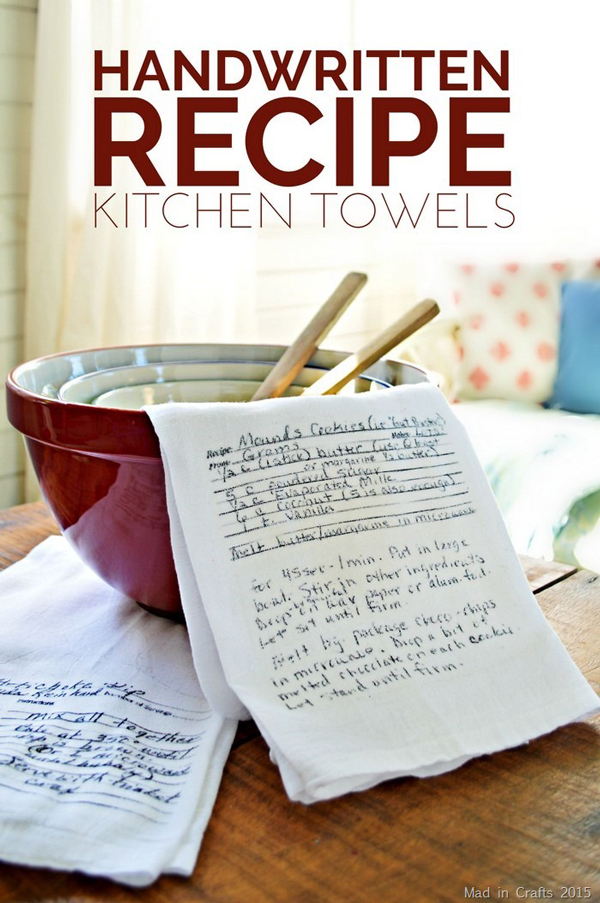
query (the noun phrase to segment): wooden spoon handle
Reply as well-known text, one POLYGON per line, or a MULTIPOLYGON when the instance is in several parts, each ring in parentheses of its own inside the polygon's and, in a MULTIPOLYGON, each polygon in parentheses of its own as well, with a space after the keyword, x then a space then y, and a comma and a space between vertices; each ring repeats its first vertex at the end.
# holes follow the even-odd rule
POLYGON ((303 391, 302 395, 319 395, 334 394, 347 383, 374 363, 398 344, 435 317, 440 312, 436 302, 432 300, 423 300, 416 305, 357 352, 351 355, 303 391))
POLYGON ((368 280, 365 274, 352 272, 345 277, 330 297, 282 356, 253 395, 251 401, 281 396, 317 349, 322 340, 328 333, 368 280))

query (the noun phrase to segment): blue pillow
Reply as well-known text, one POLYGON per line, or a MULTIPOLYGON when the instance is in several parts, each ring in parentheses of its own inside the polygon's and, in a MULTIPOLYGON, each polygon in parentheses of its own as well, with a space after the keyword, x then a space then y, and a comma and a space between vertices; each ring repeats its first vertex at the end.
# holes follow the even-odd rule
POLYGON ((600 414, 600 281, 572 281, 564 283, 562 288, 561 317, 558 370, 552 397, 546 405, 574 412, 600 414))

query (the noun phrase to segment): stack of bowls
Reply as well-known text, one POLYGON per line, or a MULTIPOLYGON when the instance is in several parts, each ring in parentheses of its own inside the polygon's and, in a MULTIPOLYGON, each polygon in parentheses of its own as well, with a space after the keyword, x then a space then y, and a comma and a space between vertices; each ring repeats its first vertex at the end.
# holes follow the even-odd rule
MULTIPOLYGON (((7 378, 7 406, 9 421, 22 433, 44 497, 65 536, 73 544, 82 559, 107 582, 158 615, 181 618, 181 605, 170 545, 163 470, 158 441, 142 405, 169 402, 248 400, 284 351, 281 346, 255 345, 192 344, 117 347, 64 353, 34 360, 17 367, 7 378)), ((352 391, 359 392, 400 384, 427 381, 427 372, 411 364, 383 360, 353 382, 352 391)), ((346 357, 342 352, 318 351, 285 394, 297 394, 346 357)))

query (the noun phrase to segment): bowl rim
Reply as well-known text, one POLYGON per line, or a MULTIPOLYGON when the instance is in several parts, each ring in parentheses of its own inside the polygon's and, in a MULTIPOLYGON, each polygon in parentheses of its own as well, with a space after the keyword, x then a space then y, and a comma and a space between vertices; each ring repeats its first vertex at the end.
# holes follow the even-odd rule
MULTIPOLYGON (((235 342, 151 342, 73 349, 61 351, 24 361, 12 368, 6 377, 7 413, 9 422, 28 439, 62 447, 66 450, 130 460, 136 458, 143 460, 160 457, 160 447, 149 417, 144 410, 107 407, 49 397, 22 386, 18 381, 20 372, 38 363, 66 358, 76 355, 115 351, 137 351, 141 349, 174 349, 194 346, 198 348, 215 349, 219 347, 237 349, 241 352, 256 349, 257 358, 239 358, 237 363, 246 360, 250 363, 275 363, 286 349, 287 345, 235 342)), ((326 348, 315 350, 306 367, 324 368, 317 358, 328 354, 342 361, 350 352, 326 348)), ((391 362, 420 373, 427 382, 431 377, 426 369, 410 361, 386 358, 391 362)), ((369 372, 370 367, 365 373, 366 379, 385 385, 388 381, 369 372)), ((228 354, 223 350, 221 358, 217 357, 211 360, 224 362, 228 354)))
MULTIPOLYGON (((135 458, 142 460, 160 458, 160 447, 149 417, 143 410, 98 406, 48 397, 24 387, 17 382, 20 371, 39 362, 44 362, 80 354, 145 349, 196 347, 214 349, 219 346, 241 350, 253 348, 272 357, 272 361, 263 357, 254 357, 250 362, 275 363, 286 349, 285 345, 250 343, 199 343, 176 342, 172 343, 148 343, 113 345, 70 350, 34 358, 16 365, 6 377, 7 415, 10 423, 28 439, 58 446, 70 451, 128 460, 135 458)), ((327 349, 317 349, 306 366, 319 367, 318 356, 326 354, 343 359, 350 353, 327 349)), ((421 374, 427 381, 430 377, 427 369, 408 361, 396 360, 395 362, 421 374)), ((367 371, 364 378, 381 383, 387 382, 367 371)))
MULTIPOLYGON (((15 365, 7 374, 5 382, 6 388, 24 398, 39 400, 40 403, 81 408, 85 410, 92 408, 96 410, 101 408, 80 402, 76 402, 45 396, 21 386, 17 381, 17 376, 19 371, 39 362, 44 362, 81 354, 91 354, 106 351, 133 350, 143 348, 185 347, 196 344, 200 347, 208 345, 226 344, 231 345, 236 344, 240 347, 245 347, 244 343, 200 343, 175 342, 171 343, 147 343, 98 346, 73 349, 33 358, 15 365)), ((132 411, 138 414, 141 421, 149 419, 144 411, 132 411)), ((283 345, 268 346, 283 353, 287 347, 283 345)), ((119 412, 124 409, 106 407, 102 406, 104 410, 119 412)))
MULTIPOLYGON (((5 379, 6 387, 25 397, 38 399, 47 403, 73 406, 89 409, 90 405, 85 403, 66 401, 60 398, 52 398, 25 388, 17 382, 18 371, 37 363, 83 354, 91 354, 107 351, 123 351, 147 348, 178 348, 194 346, 206 347, 222 345, 229 347, 269 349, 282 355, 288 346, 280 344, 262 343, 204 343, 171 342, 167 343, 138 343, 87 347, 58 352, 23 361, 11 368, 5 379)), ((318 348, 305 366, 309 368, 314 357, 320 353, 333 354, 341 359, 352 353, 335 349, 324 349, 318 348)), ((429 371, 424 367, 414 362, 401 359, 394 359, 395 363, 406 366, 421 373, 426 377, 430 377, 429 371)), ((386 381, 367 372, 363 377, 382 384, 386 381)), ((250 363, 275 363, 279 357, 273 357, 273 360, 257 358, 250 363)), ((220 358, 213 361, 223 363, 232 363, 245 362, 220 358)), ((168 360, 152 363, 180 363, 168 360)), ((107 408, 106 410, 121 411, 121 408, 107 408)), ((314 368, 319 364, 312 364, 314 368)))

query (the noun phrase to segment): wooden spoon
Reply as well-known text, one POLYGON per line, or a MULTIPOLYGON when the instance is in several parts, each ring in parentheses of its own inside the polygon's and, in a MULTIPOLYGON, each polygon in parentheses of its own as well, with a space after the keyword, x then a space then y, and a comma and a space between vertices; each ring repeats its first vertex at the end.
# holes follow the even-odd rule
POLYGON ((435 301, 429 299, 421 301, 355 353, 351 355, 308 387, 303 390, 302 395, 319 395, 334 394, 352 379, 361 373, 397 345, 431 320, 439 313, 439 307, 435 301))
POLYGON ((345 276, 334 292, 319 310, 292 344, 285 352, 253 395, 252 401, 281 396, 317 349, 320 343, 368 280, 365 274, 352 272, 345 276))

